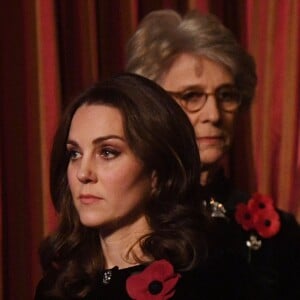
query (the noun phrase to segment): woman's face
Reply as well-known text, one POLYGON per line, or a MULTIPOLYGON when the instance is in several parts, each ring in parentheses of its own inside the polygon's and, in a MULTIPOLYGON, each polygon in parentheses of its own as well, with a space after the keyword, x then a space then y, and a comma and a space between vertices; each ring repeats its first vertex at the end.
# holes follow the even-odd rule
MULTIPOLYGON (((180 54, 173 63, 168 71, 164 74, 159 83, 167 91, 188 93, 192 93, 199 90, 208 93, 213 93, 219 88, 223 86, 234 86, 234 80, 231 74, 225 67, 206 58, 187 54, 180 54)), ((236 118, 236 112, 226 112, 221 110, 218 105, 215 96, 210 95, 202 108, 198 111, 190 112, 184 109, 193 125, 195 132, 200 156, 202 164, 208 166, 213 165, 221 159, 231 144, 235 120, 236 118)))
POLYGON ((68 181, 75 207, 79 215, 82 224, 89 227, 99 227, 110 230, 137 223, 141 224, 140 220, 145 219, 144 212, 144 204, 148 199, 151 192, 151 185, 152 183, 151 174, 146 173, 143 163, 137 158, 129 147, 124 134, 122 115, 118 109, 109 106, 101 105, 82 105, 75 113, 72 120, 66 147, 70 157, 67 173, 68 181))

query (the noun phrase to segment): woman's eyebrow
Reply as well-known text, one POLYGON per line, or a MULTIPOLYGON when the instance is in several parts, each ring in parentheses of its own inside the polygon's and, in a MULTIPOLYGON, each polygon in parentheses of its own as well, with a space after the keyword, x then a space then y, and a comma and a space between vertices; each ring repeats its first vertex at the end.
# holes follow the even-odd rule
POLYGON ((120 140, 124 142, 126 141, 125 138, 117 135, 105 135, 107 136, 102 136, 97 138, 92 141, 93 144, 98 144, 104 141, 111 139, 116 139, 120 140))
POLYGON ((192 85, 188 85, 180 87, 180 90, 179 88, 175 91, 173 92, 179 93, 177 92, 181 93, 191 89, 203 89, 203 86, 202 86, 198 84, 194 84, 192 85))
POLYGON ((66 145, 78 146, 78 143, 75 141, 71 139, 68 139, 66 143, 66 145))
MULTIPOLYGON (((113 139, 117 139, 121 141, 126 142, 125 138, 122 137, 117 135, 105 135, 107 136, 102 136, 97 138, 92 141, 92 144, 97 145, 95 144, 99 144, 107 140, 113 139)), ((80 146, 79 145, 76 141, 72 139, 68 139, 66 143, 66 145, 71 145, 76 147, 80 146)))

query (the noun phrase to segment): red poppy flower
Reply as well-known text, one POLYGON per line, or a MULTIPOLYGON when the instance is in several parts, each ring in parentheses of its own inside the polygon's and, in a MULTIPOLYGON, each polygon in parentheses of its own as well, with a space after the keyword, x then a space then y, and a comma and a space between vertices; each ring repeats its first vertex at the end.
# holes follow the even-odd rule
POLYGON ((242 203, 240 203, 236 206, 235 217, 235 218, 238 224, 240 224, 243 228, 244 230, 248 230, 253 229, 253 217, 251 212, 249 208, 246 204, 242 203))
POLYGON ((280 229, 281 224, 280 223, 280 219, 278 214, 275 209, 268 209, 270 210, 265 210, 257 212, 254 216, 253 219, 254 226, 259 235, 263 237, 264 238, 269 238, 277 234, 280 229))
POLYGON ((250 210, 252 213, 256 213, 257 211, 268 210, 273 209, 274 207, 272 198, 266 195, 263 195, 259 193, 255 193, 251 198, 248 203, 248 206, 250 210))
POLYGON ((175 287, 180 277, 180 275, 174 272, 173 266, 166 260, 162 259, 163 260, 156 261, 151 264, 145 269, 141 273, 135 274, 129 277, 126 282, 126 288, 129 295, 132 299, 139 300, 166 300, 170 298, 174 295, 175 291, 175 287))
POLYGON ((244 230, 255 230, 261 237, 265 238, 269 238, 277 234, 281 226, 280 219, 279 215, 274 207, 273 201, 271 197, 258 193, 254 193, 247 204, 240 203, 236 206, 235 217, 237 223, 241 225, 244 230))

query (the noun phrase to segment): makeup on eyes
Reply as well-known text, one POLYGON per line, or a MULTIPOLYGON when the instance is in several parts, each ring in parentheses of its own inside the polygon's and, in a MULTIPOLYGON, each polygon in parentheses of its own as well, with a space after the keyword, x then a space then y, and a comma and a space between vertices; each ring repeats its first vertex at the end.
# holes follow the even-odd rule
MULTIPOLYGON (((93 152, 99 154, 103 158, 107 160, 112 159, 119 156, 122 152, 125 144, 127 147, 127 144, 124 138, 118 136, 114 136, 110 135, 111 136, 100 137, 93 140, 91 144, 91 148, 93 152)), ((71 160, 75 160, 81 156, 79 155, 83 152, 83 147, 76 141, 72 139, 68 139, 66 146, 66 149, 71 160)))

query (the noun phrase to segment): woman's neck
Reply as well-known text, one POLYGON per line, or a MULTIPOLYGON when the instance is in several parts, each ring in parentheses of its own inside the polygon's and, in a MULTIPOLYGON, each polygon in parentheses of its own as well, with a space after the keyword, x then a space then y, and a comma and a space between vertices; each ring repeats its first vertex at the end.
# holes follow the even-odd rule
POLYGON ((205 186, 212 182, 214 179, 216 174, 223 166, 223 161, 221 162, 219 162, 212 165, 205 165, 201 166, 200 180, 200 184, 201 186, 205 186))
POLYGON ((108 234, 100 231, 100 240, 103 253, 105 260, 105 268, 109 269, 117 265, 120 269, 125 268, 139 264, 139 260, 144 261, 149 261, 152 259, 143 254, 138 241, 142 237, 147 234, 151 232, 151 230, 149 226, 145 216, 142 217, 135 221, 135 222, 125 226, 108 234))

